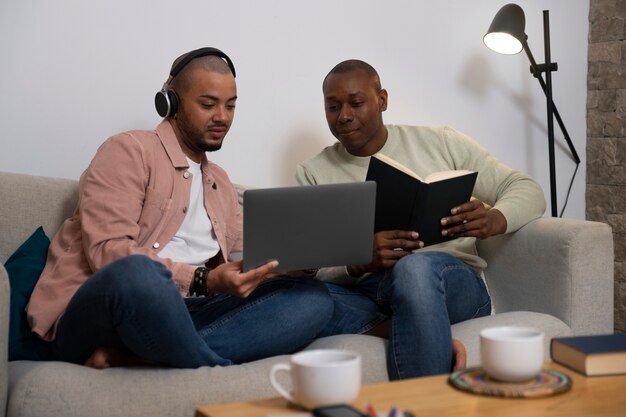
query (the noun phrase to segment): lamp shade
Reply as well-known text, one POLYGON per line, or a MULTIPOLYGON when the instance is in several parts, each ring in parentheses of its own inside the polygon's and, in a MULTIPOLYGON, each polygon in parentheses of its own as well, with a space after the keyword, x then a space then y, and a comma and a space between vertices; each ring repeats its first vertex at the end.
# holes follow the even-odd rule
POLYGON ((523 47, 522 43, 527 37, 525 33, 525 17, 523 9, 516 4, 511 3, 504 6, 498 11, 493 20, 486 35, 483 37, 483 41, 487 47, 499 53, 506 54, 516 54, 522 51, 523 47))

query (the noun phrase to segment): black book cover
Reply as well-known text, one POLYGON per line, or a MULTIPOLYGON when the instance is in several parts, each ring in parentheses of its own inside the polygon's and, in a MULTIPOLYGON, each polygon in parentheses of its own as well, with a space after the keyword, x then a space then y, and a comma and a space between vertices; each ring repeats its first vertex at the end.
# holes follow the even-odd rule
POLYGON ((626 333, 615 333, 615 334, 562 337, 553 339, 553 343, 561 343, 569 346, 586 354, 598 354, 616 352, 626 352, 626 333))
POLYGON ((450 210, 454 207, 470 200, 477 175, 476 171, 431 183, 425 183, 374 156, 370 160, 366 180, 377 182, 375 226, 375 231, 390 230, 412 230, 417 231, 426 246, 452 239, 441 235, 441 228, 440 219, 450 215, 450 210))

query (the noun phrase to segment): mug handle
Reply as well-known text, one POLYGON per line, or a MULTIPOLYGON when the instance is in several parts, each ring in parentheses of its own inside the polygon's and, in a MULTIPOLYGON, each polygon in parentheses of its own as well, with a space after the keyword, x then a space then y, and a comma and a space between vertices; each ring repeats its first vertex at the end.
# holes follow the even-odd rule
POLYGON ((270 381, 274 389, 281 395, 290 401, 290 402, 295 403, 295 399, 292 394, 287 391, 276 379, 276 374, 281 371, 285 371, 289 372, 291 369, 291 365, 283 363, 279 363, 274 365, 271 369, 270 374, 270 381))

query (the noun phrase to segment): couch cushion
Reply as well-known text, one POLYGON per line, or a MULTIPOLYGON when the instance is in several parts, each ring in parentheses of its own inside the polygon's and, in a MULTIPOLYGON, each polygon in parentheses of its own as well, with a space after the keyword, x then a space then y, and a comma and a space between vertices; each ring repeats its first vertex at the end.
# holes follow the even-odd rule
MULTIPOLYGON (((156 416, 165 417, 192 416, 196 407, 216 403, 258 399, 279 396, 269 383, 269 371, 274 364, 288 361, 289 355, 283 355, 239 365, 224 367, 203 367, 196 369, 177 369, 161 367, 132 367, 97 370, 83 366, 61 362, 50 362, 17 361, 9 363, 9 395, 7 416, 82 416, 99 417, 156 416)), ((323 338, 312 343, 309 348, 351 349, 362 354, 364 372, 363 383, 379 383, 387 381, 384 356, 385 341, 376 337, 357 335, 342 335, 323 338)), ((288 375, 280 374, 279 381, 287 387, 291 387, 288 375)))
POLYGON ((77 206, 78 194, 78 181, 74 180, 35 176, 14 173, 0 172, 0 232, 0 262, 6 262, 10 254, 39 226, 43 226, 44 230, 51 236, 56 232, 63 221, 71 216, 77 206))
POLYGON ((370 384, 388 381, 388 374, 386 364, 386 352, 388 343, 387 339, 372 336, 362 335, 352 335, 346 334, 320 338, 312 342, 306 349, 337 349, 355 351, 360 353, 363 359, 362 366, 362 380, 364 384, 370 384))
POLYGON ((36 360, 46 360, 52 358, 49 346, 35 335, 31 330, 27 321, 25 309, 34 287, 45 265, 48 247, 50 242, 42 227, 39 227, 9 258, 4 265, 9 275, 10 289, 9 351, 9 360, 21 360, 25 359, 36 360))

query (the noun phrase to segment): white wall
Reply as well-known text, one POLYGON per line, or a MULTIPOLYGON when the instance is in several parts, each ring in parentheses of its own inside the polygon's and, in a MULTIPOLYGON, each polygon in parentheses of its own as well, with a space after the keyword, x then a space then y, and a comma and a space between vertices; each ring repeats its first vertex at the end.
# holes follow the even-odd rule
MULTIPOLYGON (((497 10, 508 2, 504 0, 395 0, 318 0, 309 2, 285 0, 195 0, 21 1, 4 0, 0 4, 0 121, 1 125, 0 170, 77 179, 104 138, 126 129, 150 129, 160 121, 153 107, 153 97, 165 79, 173 59, 183 52, 203 46, 216 46, 230 55, 236 65, 239 98, 236 118, 223 149, 210 157, 225 167, 234 181, 262 187, 294 184, 294 165, 334 141, 325 124, 321 91, 321 80, 336 63, 349 58, 360 58, 372 64, 379 72, 391 101, 384 120, 389 123, 448 125, 470 134, 506 164, 531 174, 542 184, 549 202, 549 186, 545 100, 538 82, 529 75, 526 55, 505 56, 489 51, 481 40, 497 10)), ((552 59, 560 65, 554 76, 554 99, 582 159, 565 217, 584 218, 588 0, 517 0, 525 11, 530 46, 538 62, 543 62, 542 10, 550 9, 552 59)), ((557 167, 559 204, 561 208, 573 167, 557 124, 557 167)))

